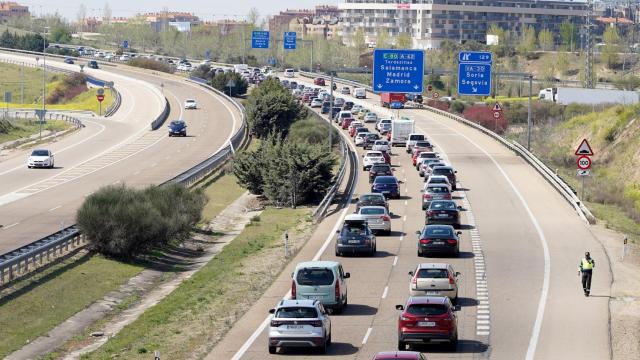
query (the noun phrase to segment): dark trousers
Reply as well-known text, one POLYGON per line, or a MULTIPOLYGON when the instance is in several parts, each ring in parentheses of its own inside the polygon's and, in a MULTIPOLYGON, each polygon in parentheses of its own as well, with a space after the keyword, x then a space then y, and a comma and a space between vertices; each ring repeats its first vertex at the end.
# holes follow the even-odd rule
POLYGON ((591 285, 592 274, 592 270, 583 270, 582 273, 582 283, 583 289, 586 294, 589 294, 591 285))

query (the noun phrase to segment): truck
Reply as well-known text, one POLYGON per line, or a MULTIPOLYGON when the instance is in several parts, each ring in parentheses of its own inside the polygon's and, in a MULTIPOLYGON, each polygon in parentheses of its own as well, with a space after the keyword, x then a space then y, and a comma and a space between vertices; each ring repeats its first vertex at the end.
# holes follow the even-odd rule
POLYGON ((594 105, 607 103, 618 104, 634 104, 640 102, 640 97, 638 92, 621 90, 605 89, 570 88, 547 88, 539 91, 539 99, 545 101, 552 101, 563 105, 567 105, 571 103, 586 104, 594 105))
POLYGON ((391 146, 406 146, 408 139, 409 135, 415 132, 415 123, 412 119, 402 118, 400 119, 393 119, 391 123, 391 135, 390 142, 391 146))
POLYGON ((381 105, 384 107, 390 107, 390 104, 394 102, 398 102, 402 104, 406 102, 405 94, 403 93, 381 93, 380 96, 381 105))
POLYGON ((248 70, 248 65, 246 64, 236 64, 232 66, 234 67, 233 68, 234 72, 238 73, 242 73, 244 71, 248 70))

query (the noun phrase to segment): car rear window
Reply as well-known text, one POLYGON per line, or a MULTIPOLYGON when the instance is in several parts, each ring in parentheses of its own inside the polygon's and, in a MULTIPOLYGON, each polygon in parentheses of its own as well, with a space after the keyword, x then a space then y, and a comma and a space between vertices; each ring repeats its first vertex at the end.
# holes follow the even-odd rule
POLYGON ((352 117, 352 114, 350 113, 341 113, 340 117, 341 116, 343 118, 348 118, 352 117))
POLYGON ((412 315, 423 316, 443 315, 443 314, 447 313, 447 308, 445 305, 437 304, 412 304, 407 308, 407 312, 412 315))
POLYGON ((380 152, 370 152, 365 155, 368 157, 381 157, 382 155, 382 153, 380 152))
POLYGON ((381 215, 385 214, 385 209, 381 208, 364 208, 360 209, 360 214, 365 215, 381 215))
POLYGON ((376 164, 372 166, 372 170, 375 171, 388 171, 390 170, 390 166, 387 164, 376 164))
POLYGON ((442 178, 431 178, 433 179, 429 179, 429 184, 446 184, 448 181, 446 179, 442 178))
POLYGON ((423 236, 452 236, 453 234, 451 229, 446 227, 427 227, 423 232, 423 236))
POLYGON ((409 140, 413 141, 424 140, 424 135, 410 135, 409 140))
POLYGON ((365 202, 368 201, 373 201, 378 200, 382 201, 383 199, 383 195, 364 195, 361 197, 361 201, 365 202))
POLYGON ((428 187, 428 192, 433 193, 439 194, 442 193, 449 193, 449 189, 447 187, 443 186, 432 186, 428 187))
POLYGON ((297 276, 296 280, 299 285, 314 285, 318 286, 323 285, 332 285, 334 280, 333 272, 329 269, 325 268, 304 268, 299 270, 297 276))
POLYGON ((420 269, 418 272, 417 277, 420 278, 441 279, 449 278, 448 277, 448 271, 445 269, 420 269))
POLYGON ((455 203, 447 201, 436 201, 431 203, 430 208, 432 210, 454 210, 457 208, 456 207, 455 203))
POLYGON ((394 184, 396 183, 396 179, 394 177, 388 176, 378 176, 380 177, 376 177, 375 182, 377 183, 394 184))
POLYGON ((284 308, 281 308, 276 311, 275 317, 288 319, 291 318, 316 318, 318 317, 316 309, 312 307, 288 307, 284 308))
POLYGON ((434 172, 432 173, 439 175, 448 175, 453 174, 453 171, 451 169, 447 169, 446 168, 442 169, 434 169, 434 172))

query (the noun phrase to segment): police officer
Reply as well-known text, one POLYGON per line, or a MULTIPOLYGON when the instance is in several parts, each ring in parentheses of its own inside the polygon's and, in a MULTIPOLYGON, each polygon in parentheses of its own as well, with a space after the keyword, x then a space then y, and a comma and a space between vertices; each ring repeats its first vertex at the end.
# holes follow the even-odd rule
POLYGON ((591 282, 592 276, 592 272, 595 265, 595 261, 590 257, 590 252, 585 252, 585 257, 581 261, 579 266, 578 275, 582 274, 582 284, 585 296, 588 297, 590 293, 591 282))

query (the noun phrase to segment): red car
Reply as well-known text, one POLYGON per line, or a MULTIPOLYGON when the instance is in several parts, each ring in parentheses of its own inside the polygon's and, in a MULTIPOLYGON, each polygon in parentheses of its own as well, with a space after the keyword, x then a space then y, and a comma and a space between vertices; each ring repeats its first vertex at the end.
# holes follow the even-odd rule
POLYGON ((426 356, 419 352, 407 351, 387 351, 385 352, 380 352, 373 356, 373 360, 399 360, 397 359, 404 360, 427 360, 426 356))
POLYGON ((347 130, 349 127, 349 126, 354 119, 352 118, 343 118, 342 121, 342 128, 343 130, 347 130))
POLYGON ((315 78, 314 81, 314 85, 321 86, 325 86, 325 82, 324 78, 315 78))
POLYGON ((458 339, 457 318, 455 313, 455 309, 448 297, 422 296, 419 297, 410 297, 407 301, 406 305, 396 305, 396 309, 402 311, 398 320, 398 350, 406 350, 406 345, 414 343, 441 342, 447 342, 451 350, 456 350, 458 339))
POLYGON ((390 152, 385 151, 381 151, 384 158, 386 164, 390 164, 391 162, 391 157, 389 153, 390 152))
POLYGON ((307 93, 303 95, 302 99, 303 103, 304 101, 305 103, 309 101, 310 96, 311 95, 307 93))

